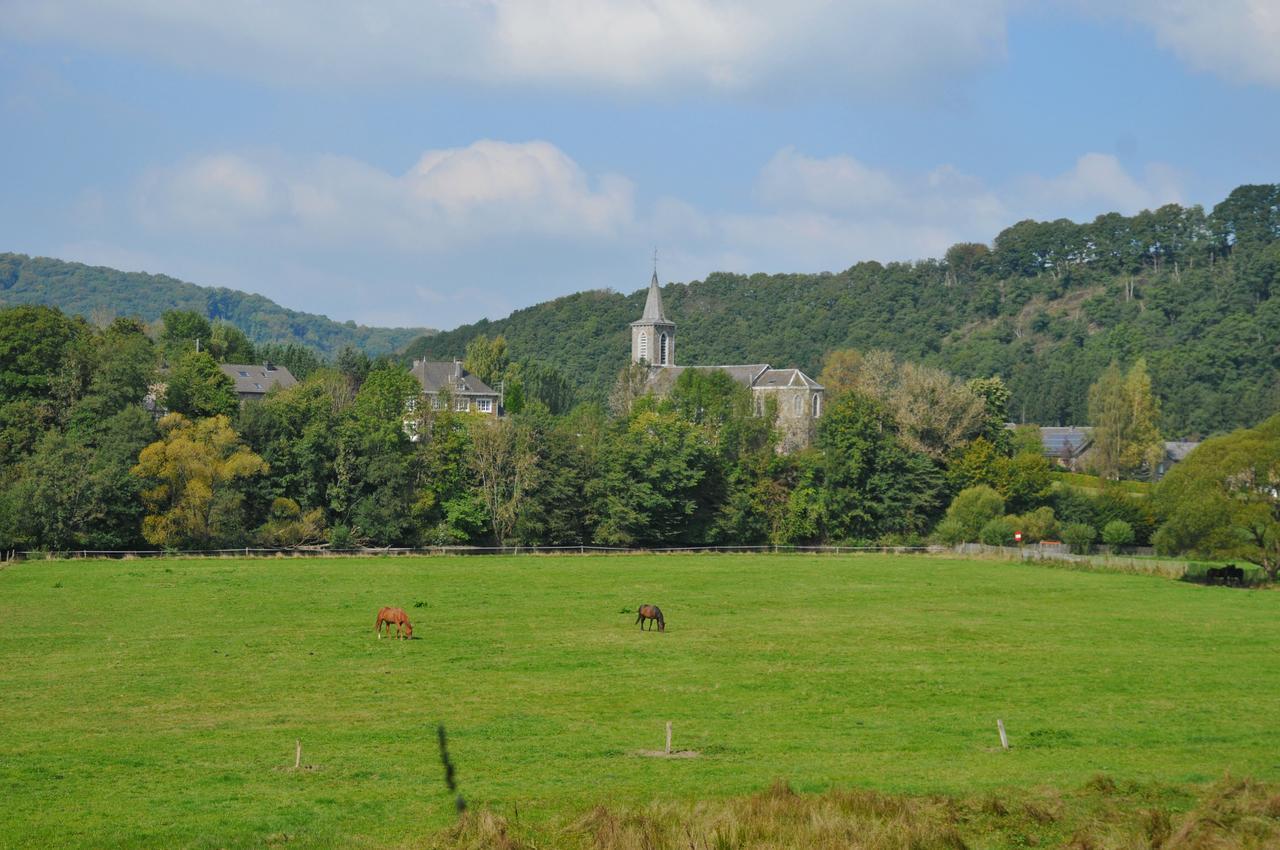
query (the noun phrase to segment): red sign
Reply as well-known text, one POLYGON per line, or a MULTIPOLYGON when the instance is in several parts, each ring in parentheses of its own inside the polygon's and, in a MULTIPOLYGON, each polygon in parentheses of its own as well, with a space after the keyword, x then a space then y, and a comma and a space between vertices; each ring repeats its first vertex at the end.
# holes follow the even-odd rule
POLYGON ((1020 531, 1015 531, 1014 536, 1015 542, 1021 542, 1023 537, 1022 532, 1020 531))

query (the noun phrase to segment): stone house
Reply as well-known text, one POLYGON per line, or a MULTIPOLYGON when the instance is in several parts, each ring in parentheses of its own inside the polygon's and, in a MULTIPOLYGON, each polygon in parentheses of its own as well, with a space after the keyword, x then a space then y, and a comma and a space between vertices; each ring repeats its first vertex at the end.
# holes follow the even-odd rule
POLYGON ((460 412, 470 412, 498 416, 502 415, 502 393, 490 387, 463 367, 461 360, 445 361, 415 360, 411 372, 421 386, 426 403, 433 409, 441 409, 445 403, 445 397, 451 399, 453 409, 460 412))
POLYGON ((632 333, 631 361, 649 368, 648 387, 658 395, 669 393, 683 369, 692 368, 723 371, 753 393, 757 415, 762 415, 770 398, 775 399, 777 414, 776 426, 782 437, 778 451, 787 452, 808 446, 813 440, 816 422, 823 412, 824 388, 797 368, 774 369, 768 364, 721 365, 687 367, 675 365, 676 325, 665 314, 656 270, 651 280, 642 317, 630 325, 632 333))

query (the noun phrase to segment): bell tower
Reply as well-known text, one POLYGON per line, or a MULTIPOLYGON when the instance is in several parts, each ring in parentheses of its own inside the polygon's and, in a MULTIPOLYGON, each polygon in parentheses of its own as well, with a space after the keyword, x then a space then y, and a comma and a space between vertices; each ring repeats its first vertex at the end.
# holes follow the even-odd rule
POLYGON ((643 363, 655 367, 675 366, 675 324, 666 318, 657 276, 655 255, 655 266, 642 316, 639 320, 631 323, 632 337, 632 347, 631 358, 633 363, 643 363))

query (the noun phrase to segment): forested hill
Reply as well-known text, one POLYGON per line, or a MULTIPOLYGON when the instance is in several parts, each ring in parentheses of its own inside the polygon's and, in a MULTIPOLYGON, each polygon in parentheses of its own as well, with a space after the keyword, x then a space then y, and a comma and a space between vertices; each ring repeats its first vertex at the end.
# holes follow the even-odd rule
POLYGON ((223 319, 239 327, 255 343, 301 343, 329 356, 350 345, 372 354, 397 351, 416 338, 432 330, 421 328, 380 328, 337 322, 323 316, 286 309, 263 296, 229 289, 204 287, 165 276, 129 272, 13 253, 0 253, 0 305, 43 304, 89 318, 123 316, 155 321, 167 310, 192 310, 213 319, 223 319))
MULTIPOLYGON (((800 367, 817 377, 827 353, 840 348, 883 349, 969 377, 1000 374, 1014 392, 1009 412, 1017 419, 1048 425, 1086 422, 1088 388, 1113 358, 1125 364, 1145 356, 1162 404, 1162 429, 1168 437, 1194 437, 1258 422, 1280 409, 1280 303, 1274 296, 1280 264, 1280 185, 1241 186, 1207 215, 1201 208, 1170 205, 1130 217, 1107 213, 1088 223, 1023 221, 1001 232, 990 245, 958 244, 941 259, 910 263, 860 263, 838 274, 754 275, 711 274, 706 280, 663 287, 667 315, 677 323, 677 362, 688 365, 760 362, 800 367)), ((406 354, 444 358, 461 355, 472 337, 504 335, 512 357, 557 367, 588 397, 602 398, 629 356, 629 324, 642 313, 644 289, 625 296, 611 291, 584 292, 527 308, 499 321, 485 321, 414 341, 406 354)))

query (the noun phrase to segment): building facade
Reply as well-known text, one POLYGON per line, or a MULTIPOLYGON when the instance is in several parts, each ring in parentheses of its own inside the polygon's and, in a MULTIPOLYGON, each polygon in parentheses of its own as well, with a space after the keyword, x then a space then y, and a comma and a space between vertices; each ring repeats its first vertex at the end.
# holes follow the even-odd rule
POLYGON ((693 368, 723 371, 752 392, 758 416, 770 408, 769 399, 773 400, 777 412, 776 425, 782 437, 778 450, 788 452, 807 446, 812 442, 817 420, 823 414, 825 388, 797 368, 776 369, 767 364, 722 365, 685 367, 676 365, 676 325, 665 313, 656 270, 651 279, 643 313, 640 319, 632 323, 631 361, 648 368, 648 387, 659 395, 669 393, 684 368, 693 368))
POLYGON ((457 412, 469 412, 498 416, 502 413, 502 393, 490 387, 463 367, 461 360, 450 361, 415 360, 411 372, 421 385, 426 404, 433 409, 441 409, 447 401, 457 412))

